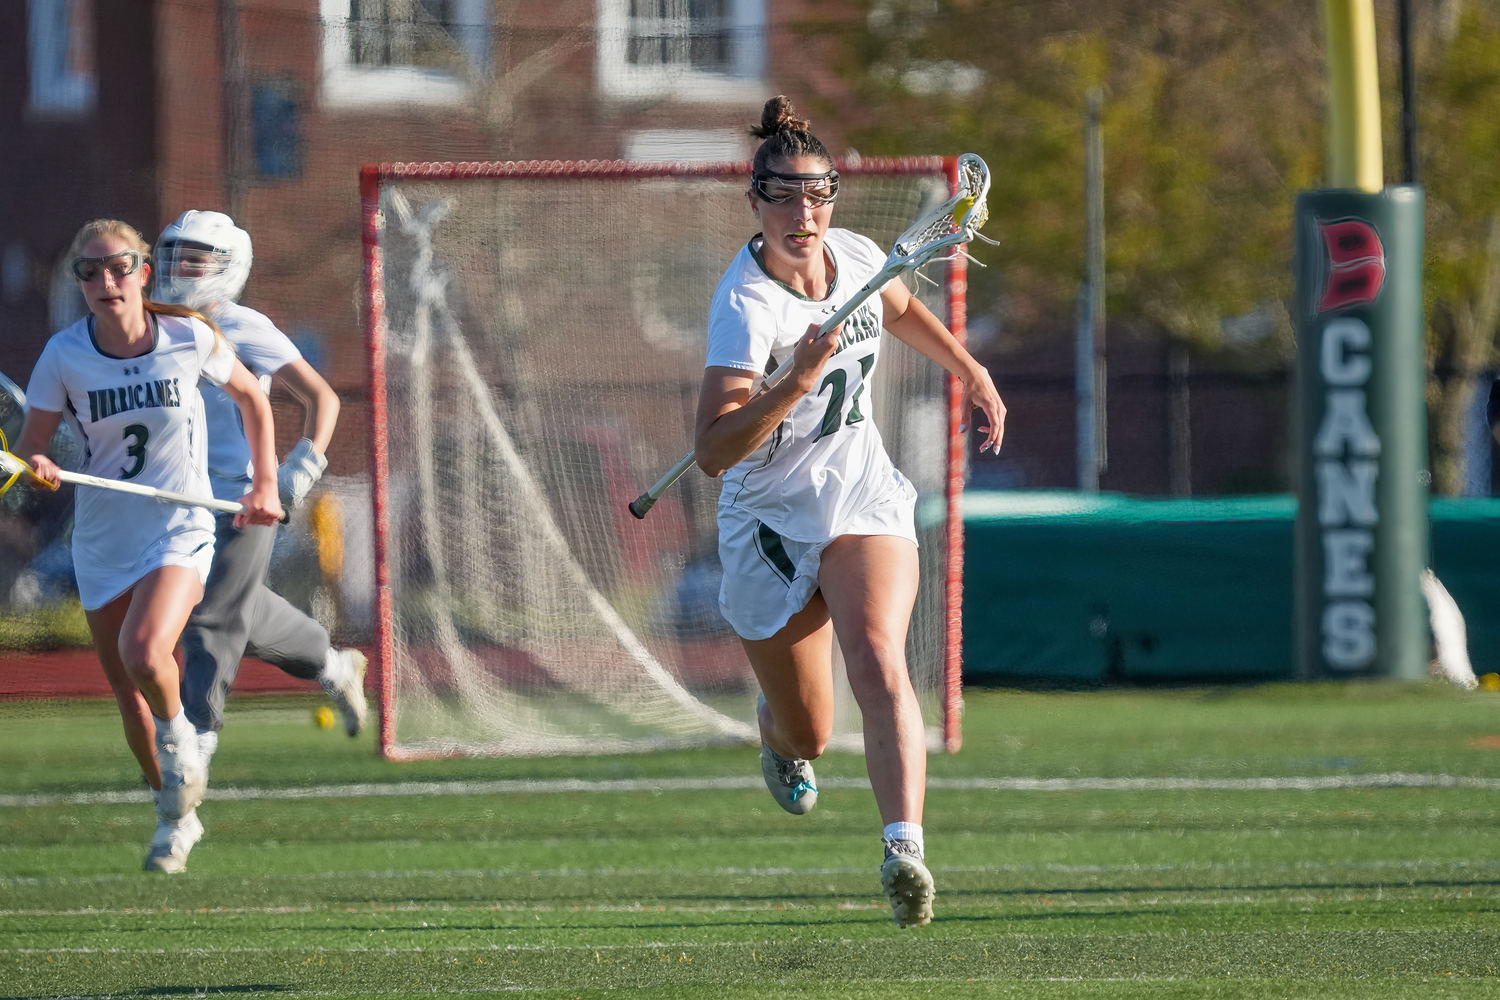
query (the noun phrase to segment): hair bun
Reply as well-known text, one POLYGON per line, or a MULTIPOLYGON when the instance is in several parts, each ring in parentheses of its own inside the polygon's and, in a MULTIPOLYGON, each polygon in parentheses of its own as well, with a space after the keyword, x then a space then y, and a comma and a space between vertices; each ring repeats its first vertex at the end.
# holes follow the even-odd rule
POLYGON ((757 138, 764 139, 781 132, 794 132, 811 133, 811 122, 796 116, 791 100, 784 95, 779 95, 767 101, 763 108, 760 125, 750 127, 750 133, 757 138))

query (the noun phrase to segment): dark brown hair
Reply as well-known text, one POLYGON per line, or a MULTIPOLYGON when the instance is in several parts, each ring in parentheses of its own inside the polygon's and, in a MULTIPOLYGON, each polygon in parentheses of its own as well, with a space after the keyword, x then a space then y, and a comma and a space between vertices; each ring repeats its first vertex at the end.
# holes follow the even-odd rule
POLYGON ((761 122, 749 129, 750 134, 763 140, 753 159, 753 173, 767 173, 769 162, 805 155, 823 159, 831 168, 834 160, 822 142, 812 134, 810 122, 797 116, 789 99, 783 95, 779 95, 766 102, 763 108, 761 122))

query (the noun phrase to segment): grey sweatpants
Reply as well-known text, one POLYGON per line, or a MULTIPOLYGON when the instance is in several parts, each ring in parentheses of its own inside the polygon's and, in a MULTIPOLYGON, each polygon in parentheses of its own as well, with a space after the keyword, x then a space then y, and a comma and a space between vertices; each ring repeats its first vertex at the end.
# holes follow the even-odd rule
POLYGON ((328 633, 319 623, 267 587, 265 582, 277 530, 276 526, 250 526, 236 530, 231 513, 216 515, 216 549, 202 600, 193 611, 180 638, 185 655, 181 695, 187 717, 199 730, 221 730, 225 699, 234 684, 242 658, 248 654, 265 661, 298 678, 317 679, 331 644, 328 633))

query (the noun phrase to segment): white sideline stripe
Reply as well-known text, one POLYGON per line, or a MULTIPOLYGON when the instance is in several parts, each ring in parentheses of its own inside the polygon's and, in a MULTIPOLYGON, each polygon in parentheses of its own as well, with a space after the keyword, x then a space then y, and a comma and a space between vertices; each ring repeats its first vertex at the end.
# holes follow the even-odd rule
MULTIPOLYGON (((1500 778, 1392 772, 1371 774, 1233 778, 956 778, 928 777, 927 788, 934 791, 1067 792, 1080 791, 1308 791, 1395 788, 1457 788, 1500 791, 1500 778)), ((213 801, 241 801, 417 796, 459 796, 508 794, 670 792, 762 790, 764 780, 757 775, 713 778, 665 778, 598 780, 571 779, 372 783, 284 788, 209 788, 207 799, 213 801)), ((17 808, 63 805, 110 805, 149 802, 147 790, 129 791, 0 795, 0 807, 17 808)), ((869 790, 869 781, 862 778, 829 778, 818 782, 824 790, 869 790)))

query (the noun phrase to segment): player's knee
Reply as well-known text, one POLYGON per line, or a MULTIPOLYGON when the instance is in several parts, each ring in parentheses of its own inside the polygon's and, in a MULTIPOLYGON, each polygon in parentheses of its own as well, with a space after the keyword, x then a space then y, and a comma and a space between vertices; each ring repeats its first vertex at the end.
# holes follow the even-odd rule
POLYGON ((153 670, 156 666, 172 660, 176 642, 153 635, 128 636, 121 634, 118 647, 121 661, 128 674, 135 675, 153 670))
POLYGON ((867 660, 860 661, 845 657, 849 667, 847 674, 851 689, 857 703, 866 711, 874 707, 895 705, 910 696, 912 690, 910 678, 904 657, 884 657, 871 655, 867 660))

